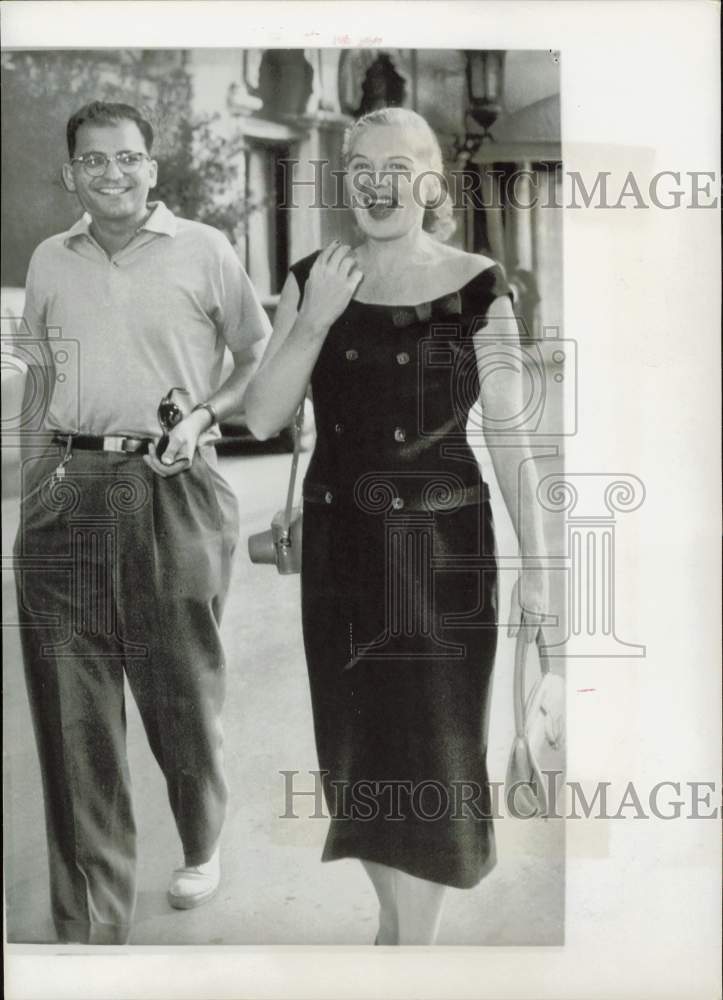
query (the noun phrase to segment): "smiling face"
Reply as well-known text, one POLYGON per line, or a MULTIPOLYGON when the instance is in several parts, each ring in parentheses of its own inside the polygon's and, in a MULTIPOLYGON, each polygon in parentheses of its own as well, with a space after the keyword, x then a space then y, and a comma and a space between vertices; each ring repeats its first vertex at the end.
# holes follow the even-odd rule
MULTIPOLYGON (((76 194, 83 208, 98 222, 127 222, 130 227, 138 224, 145 215, 149 191, 155 185, 157 178, 157 165, 154 160, 143 159, 139 168, 134 173, 124 173, 113 159, 109 162, 105 171, 100 177, 90 177, 80 163, 64 164, 63 175, 67 188, 76 194)), ((87 123, 80 126, 76 134, 75 157, 92 152, 104 153, 108 158, 122 151, 148 153, 143 137, 135 121, 121 120, 116 123, 99 125, 87 123)))
POLYGON ((429 159, 424 152, 424 140, 417 129, 394 125, 372 125, 360 132, 349 152, 347 179, 352 206, 357 223, 364 234, 374 239, 393 239, 401 237, 415 228, 421 229, 430 187, 434 182, 429 159))

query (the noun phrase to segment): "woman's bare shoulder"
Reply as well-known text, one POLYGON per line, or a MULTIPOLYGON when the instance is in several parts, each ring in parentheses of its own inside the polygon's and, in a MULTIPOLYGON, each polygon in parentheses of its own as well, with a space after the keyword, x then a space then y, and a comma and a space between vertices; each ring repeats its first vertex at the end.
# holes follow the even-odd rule
POLYGON ((453 247, 442 245, 439 259, 459 281, 460 285, 470 281, 482 272, 495 265, 496 261, 480 253, 472 253, 453 247))

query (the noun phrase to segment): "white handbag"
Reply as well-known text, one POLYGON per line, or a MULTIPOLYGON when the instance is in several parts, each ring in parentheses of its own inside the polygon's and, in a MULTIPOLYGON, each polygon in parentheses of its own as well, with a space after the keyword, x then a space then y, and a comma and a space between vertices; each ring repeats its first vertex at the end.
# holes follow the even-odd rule
POLYGON ((565 688, 563 679, 550 671, 546 656, 539 652, 540 675, 525 698, 525 681, 528 650, 531 645, 520 631, 516 640, 513 692, 515 728, 515 737, 508 764, 505 787, 508 810, 520 817, 540 815, 546 818, 557 813, 557 800, 564 783, 565 753, 565 688))

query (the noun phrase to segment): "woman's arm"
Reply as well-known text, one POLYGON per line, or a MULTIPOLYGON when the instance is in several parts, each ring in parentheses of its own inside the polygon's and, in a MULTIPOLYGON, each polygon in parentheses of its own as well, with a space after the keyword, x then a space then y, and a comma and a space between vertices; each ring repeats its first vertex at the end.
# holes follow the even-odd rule
POLYGON ((301 318, 298 313, 299 290, 294 274, 289 274, 282 290, 275 316, 273 333, 264 356, 254 378, 250 382, 245 395, 245 423, 257 439, 265 440, 290 423, 304 393, 327 331, 313 323, 301 318))
MULTIPOLYGON (((514 607, 510 633, 515 635, 521 624, 540 625, 539 615, 547 611, 547 578, 542 567, 545 553, 544 531, 541 508, 536 495, 538 479, 527 436, 517 430, 513 437, 499 429, 512 413, 521 413, 524 407, 521 373, 513 365, 507 366, 494 362, 491 356, 499 354, 500 343, 520 350, 517 325, 509 299, 503 295, 494 300, 488 312, 488 323, 484 330, 474 335, 481 394, 483 426, 498 483, 515 530, 524 564, 514 602, 519 602, 519 609, 514 607)), ((535 638, 537 630, 531 627, 526 633, 529 642, 535 638)))
POLYGON ((299 309, 300 292, 294 275, 289 275, 282 291, 276 315, 273 334, 259 368, 249 385, 245 398, 245 413, 247 425, 257 439, 263 440, 273 435, 290 422, 303 397, 315 363, 330 327, 346 308, 362 277, 348 246, 335 241, 319 255, 312 268, 306 283, 303 302, 299 309))

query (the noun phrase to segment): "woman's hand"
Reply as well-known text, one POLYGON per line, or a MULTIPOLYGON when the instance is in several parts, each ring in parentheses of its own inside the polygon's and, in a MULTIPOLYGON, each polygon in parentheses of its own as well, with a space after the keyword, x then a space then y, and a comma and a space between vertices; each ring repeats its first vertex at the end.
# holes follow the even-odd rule
POLYGON ((188 469, 192 463, 200 435, 208 428, 209 420, 209 413, 204 410, 198 410, 188 415, 179 422, 168 434, 168 443, 160 460, 156 453, 156 445, 152 443, 149 447, 149 454, 144 456, 144 461, 159 475, 165 478, 171 477, 188 469))
POLYGON ((303 303, 298 314, 312 326, 326 332, 345 310, 363 277, 349 246, 335 240, 322 251, 312 266, 305 286, 303 303))
POLYGON ((508 636, 515 637, 522 630, 526 640, 530 642, 535 641, 542 625, 548 623, 550 619, 547 613, 548 598, 546 572, 538 568, 526 568, 521 570, 518 578, 513 587, 509 620, 508 636))

